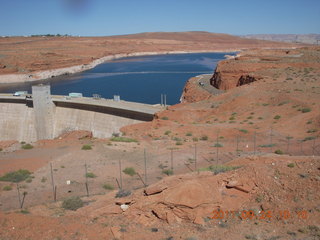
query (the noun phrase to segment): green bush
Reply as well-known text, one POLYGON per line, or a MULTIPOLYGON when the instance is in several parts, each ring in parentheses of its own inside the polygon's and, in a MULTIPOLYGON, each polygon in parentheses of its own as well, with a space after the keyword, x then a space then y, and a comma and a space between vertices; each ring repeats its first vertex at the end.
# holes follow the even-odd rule
POLYGON ((164 120, 169 120, 169 118, 165 116, 160 119, 164 120))
POLYGON ((178 141, 177 140, 176 145, 182 145, 184 144, 180 141, 178 141))
POLYGON ((84 144, 86 145, 83 145, 81 149, 84 150, 91 150, 92 148, 92 146, 88 144, 84 144))
POLYGON ((234 166, 218 165, 212 165, 210 166, 205 168, 201 168, 198 170, 203 171, 210 171, 214 173, 215 174, 221 173, 233 170, 240 168, 240 166, 234 166))
POLYGON ((168 130, 163 134, 168 135, 172 132, 169 130, 168 130))
POLYGON ((173 170, 169 169, 166 169, 162 171, 162 173, 168 175, 168 176, 173 175, 173 170))
POLYGON ((116 142, 137 142, 137 140, 135 139, 124 137, 113 137, 109 140, 116 142))
POLYGON ((310 136, 308 137, 307 137, 302 140, 303 142, 313 140, 317 138, 314 136, 310 136))
POLYGON ((20 170, 12 172, 6 173, 4 176, 0 177, 0 181, 12 182, 16 182, 17 183, 25 180, 29 178, 32 173, 27 170, 20 169, 20 170))
POLYGON ((66 199, 62 202, 62 208, 69 210, 75 211, 76 210, 84 206, 83 202, 80 197, 70 197, 66 199))
POLYGON ((128 175, 133 176, 137 173, 136 172, 135 169, 131 167, 128 167, 124 169, 123 172, 128 175))
POLYGON ((22 144, 22 149, 27 149, 25 150, 31 149, 34 147, 30 144, 24 144, 23 146, 22 144))
POLYGON ((186 133, 186 136, 192 136, 192 134, 193 133, 190 132, 186 133))
POLYGON ((193 137, 193 139, 191 139, 195 142, 198 142, 198 138, 197 137, 193 137))
POLYGON ((281 116, 279 115, 277 115, 273 118, 277 120, 281 118, 281 116))
POLYGON ((291 163, 287 165, 288 167, 292 168, 296 165, 293 163, 291 163))
POLYGON ((123 189, 119 190, 115 196, 116 198, 120 198, 125 197, 131 195, 131 191, 127 190, 121 190, 123 189))
POLYGON ((277 145, 275 144, 265 144, 264 145, 260 145, 258 146, 264 148, 273 147, 277 145))
POLYGON ((0 152, 4 149, 0 148, 0 152))
POLYGON ((114 187, 112 185, 108 184, 104 184, 102 187, 107 190, 114 190, 114 187))
POLYGON ((93 178, 97 177, 94 173, 90 172, 88 172, 87 174, 86 172, 86 177, 89 178, 93 178))
POLYGON ((240 129, 239 131, 244 133, 248 133, 248 130, 244 129, 240 129))
POLYGON ((219 143, 216 143, 212 146, 215 147, 223 147, 223 145, 219 143))
POLYGON ((201 136, 200 140, 205 141, 209 140, 208 139, 208 136, 204 135, 202 136, 201 136))
POLYGON ((309 108, 302 108, 301 111, 302 113, 306 113, 311 111, 311 109, 309 108))
POLYGON ((282 155, 283 153, 283 151, 279 149, 277 149, 277 151, 276 149, 274 153, 277 154, 282 155))
POLYGON ((4 186, 3 189, 4 191, 8 191, 12 190, 12 187, 10 186, 4 186))

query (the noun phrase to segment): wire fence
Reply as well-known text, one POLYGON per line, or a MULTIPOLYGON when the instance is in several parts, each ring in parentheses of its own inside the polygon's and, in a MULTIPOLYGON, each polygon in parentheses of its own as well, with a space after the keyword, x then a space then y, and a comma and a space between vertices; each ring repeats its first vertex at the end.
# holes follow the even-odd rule
POLYGON ((226 138, 218 131, 215 138, 195 142, 187 141, 182 148, 171 143, 171 147, 163 148, 159 148, 156 143, 151 145, 150 147, 138 152, 128 160, 126 156, 120 154, 112 159, 108 158, 97 161, 90 159, 83 161, 75 161, 67 169, 60 163, 51 162, 48 168, 44 168, 37 172, 36 176, 41 183, 32 188, 28 187, 23 183, 16 184, 16 190, 9 194, 4 194, 0 195, 0 206, 3 210, 28 207, 38 204, 62 200, 70 196, 80 196, 82 197, 103 194, 113 189, 118 189, 133 190, 145 187, 160 180, 167 175, 180 174, 188 172, 194 172, 213 165, 222 165, 238 157, 245 156, 262 155, 270 153, 285 154, 296 156, 320 156, 320 140, 319 136, 312 136, 300 139, 296 139, 289 136, 285 136, 277 132, 270 128, 269 132, 259 133, 255 132, 250 134, 245 131, 239 131, 238 136, 226 138), (132 168, 130 173, 128 169, 132 168))

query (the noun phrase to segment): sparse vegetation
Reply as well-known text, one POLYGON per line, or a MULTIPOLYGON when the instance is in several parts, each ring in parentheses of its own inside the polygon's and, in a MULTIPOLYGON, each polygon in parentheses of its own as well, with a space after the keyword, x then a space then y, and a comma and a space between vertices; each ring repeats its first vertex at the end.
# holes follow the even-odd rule
POLYGON ((186 133, 186 136, 192 136, 192 134, 193 133, 190 132, 186 133))
POLYGON ((81 149, 84 150, 91 150, 92 148, 92 146, 88 144, 84 144, 86 145, 83 145, 81 149))
POLYGON ((128 175, 133 176, 137 173, 136 172, 134 168, 132 167, 128 167, 124 169, 123 172, 128 175))
POLYGON ((168 135, 172 132, 169 130, 168 130, 163 134, 168 135))
POLYGON ((94 173, 90 172, 88 172, 87 174, 86 172, 86 177, 89 178, 96 178, 97 177, 94 173))
POLYGON ((8 191, 12 190, 12 187, 8 185, 6 186, 4 186, 3 189, 4 191, 8 191))
POLYGON ((276 149, 274 153, 277 154, 281 155, 284 154, 282 150, 278 149, 277 150, 276 149))
POLYGON ((47 180, 47 178, 46 177, 42 177, 41 182, 41 183, 45 183, 47 180))
POLYGON ((165 116, 160 119, 164 120, 169 120, 169 118, 165 116))
POLYGON ((177 140, 176 145, 182 145, 184 144, 180 141, 178 141, 177 140))
POLYGON ((70 197, 66 199, 62 202, 62 208, 67 209, 65 210, 70 210, 75 211, 80 208, 83 207, 84 204, 80 197, 76 196, 78 197, 72 196, 74 197, 70 197))
POLYGON ((7 173, 4 176, 0 177, 0 181, 13 182, 17 183, 25 180, 29 178, 32 173, 30 171, 22 169, 20 169, 20 170, 7 173))
POLYGON ((273 118, 276 120, 280 119, 282 117, 279 115, 277 115, 273 118))
POLYGON ((248 130, 244 129, 240 129, 239 131, 244 133, 248 133, 248 130))
POLYGON ((221 173, 233 170, 240 168, 240 166, 235 166, 219 165, 212 165, 210 166, 205 168, 201 168, 198 170, 203 171, 210 171, 214 173, 215 174, 221 173))
POLYGON ((197 143, 198 139, 197 137, 193 137, 193 139, 192 139, 195 143, 196 141, 197 143))
POLYGON ((292 168, 296 165, 293 163, 291 163, 287 165, 289 168, 292 168))
POLYGON ((34 147, 30 144, 24 144, 20 147, 23 149, 28 150, 33 148, 34 147))
POLYGON ((208 136, 206 135, 202 135, 204 136, 201 136, 200 140, 205 141, 209 140, 208 139, 208 136))
POLYGON ((125 137, 113 137, 109 140, 116 142, 139 142, 135 139, 125 137))
POLYGON ((169 175, 167 176, 173 175, 173 170, 169 169, 165 169, 161 172, 164 174, 169 175))
POLYGON ((310 136, 308 137, 307 137, 302 140, 303 142, 313 140, 317 138, 314 136, 310 136))
POLYGON ((104 184, 102 187, 107 190, 114 190, 114 187, 110 184, 104 184))
POLYGON ((215 147, 219 147, 219 148, 224 146, 220 143, 216 143, 212 146, 215 147))
POLYGON ((311 109, 309 108, 302 108, 301 111, 302 113, 306 113, 311 111, 311 109))
POLYGON ((122 190, 122 189, 118 191, 115 196, 116 198, 120 198, 125 197, 131 195, 131 191, 127 190, 122 190))
POLYGON ((263 145, 259 145, 259 147, 266 148, 273 147, 277 145, 275 144, 265 144, 263 145))

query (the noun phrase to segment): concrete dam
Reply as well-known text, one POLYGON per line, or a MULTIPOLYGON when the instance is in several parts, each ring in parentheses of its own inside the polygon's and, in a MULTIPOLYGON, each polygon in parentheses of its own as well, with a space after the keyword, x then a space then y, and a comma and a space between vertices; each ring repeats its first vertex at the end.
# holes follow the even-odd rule
POLYGON ((32 86, 32 97, 28 98, 24 96, 15 96, 8 94, 0 94, 0 140, 15 140, 29 142, 45 139, 53 139, 68 131, 81 130, 91 131, 94 137, 101 138, 108 138, 114 133, 119 133, 119 129, 124 126, 152 120, 155 113, 164 109, 161 105, 152 105, 122 101, 117 101, 106 99, 98 99, 82 97, 80 98, 72 98, 64 96, 53 96, 50 92, 50 86, 46 85, 32 86))

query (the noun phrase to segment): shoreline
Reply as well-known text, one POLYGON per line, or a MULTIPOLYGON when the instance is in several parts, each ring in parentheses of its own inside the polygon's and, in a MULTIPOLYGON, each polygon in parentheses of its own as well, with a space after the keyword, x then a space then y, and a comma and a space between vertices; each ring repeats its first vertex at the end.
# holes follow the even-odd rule
POLYGON ((234 52, 238 52, 244 49, 227 49, 225 50, 206 50, 184 51, 172 51, 150 52, 141 52, 125 53, 110 55, 97 59, 88 64, 85 64, 68 67, 49 70, 42 71, 26 74, 8 74, 0 75, 0 84, 15 84, 20 83, 35 82, 49 79, 55 77, 72 74, 80 73, 93 68, 108 61, 118 59, 129 57, 146 56, 158 55, 175 54, 201 53, 215 53, 234 52))
MULTIPOLYGON (((248 49, 246 48, 229 48, 231 49, 217 50, 209 50, 175 51, 170 51, 148 52, 143 52, 123 53, 108 55, 101 58, 95 60, 88 64, 85 64, 68 67, 48 70, 40 71, 32 73, 24 74, 8 74, 0 75, 0 84, 15 84, 32 82, 36 82, 49 79, 55 77, 60 77, 64 75, 69 75, 79 73, 93 68, 108 61, 118 59, 129 57, 146 56, 158 55, 177 54, 200 53, 216 53, 237 52, 241 52, 248 49)), ((274 49, 270 47, 264 47, 263 49, 274 49)), ((282 47, 276 49, 284 49, 282 47)), ((288 47, 284 48, 288 50, 288 47)), ((290 47, 291 49, 296 47, 290 47)))

